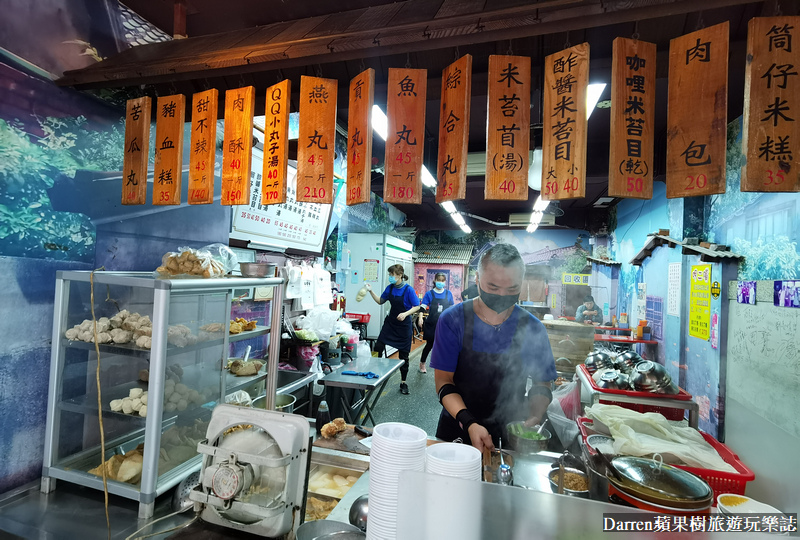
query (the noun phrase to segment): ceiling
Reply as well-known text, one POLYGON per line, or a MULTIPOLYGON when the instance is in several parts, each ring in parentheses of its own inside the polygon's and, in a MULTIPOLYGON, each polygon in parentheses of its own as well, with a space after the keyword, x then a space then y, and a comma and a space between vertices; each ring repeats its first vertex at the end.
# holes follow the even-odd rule
MULTIPOLYGON (((189 94, 211 87, 225 89, 254 84, 258 96, 269 86, 287 77, 297 84, 301 75, 315 75, 339 80, 339 123, 347 127, 347 90, 350 79, 367 67, 376 70, 375 102, 385 110, 387 69, 407 66, 428 69, 428 97, 426 115, 425 163, 430 171, 436 171, 441 71, 462 54, 473 55, 472 105, 470 119, 469 152, 485 152, 488 55, 509 53, 532 57, 531 147, 541 146, 543 58, 564 48, 566 42, 591 44, 590 83, 610 81, 612 40, 617 36, 630 37, 637 31, 641 39, 657 44, 658 54, 654 169, 657 181, 663 181, 665 168, 668 51, 670 39, 726 20, 730 22, 730 46, 728 119, 742 115, 747 21, 754 16, 772 16, 775 2, 636 0, 547 0, 536 3, 524 0, 336 0, 277 1, 241 0, 175 0, 123 0, 126 5, 169 34, 173 33, 174 13, 186 9, 185 29, 189 39, 142 46, 79 72, 68 72, 60 83, 77 87, 140 87, 152 95, 189 94), (368 31, 375 43, 361 48, 340 46, 336 39, 353 35, 351 29, 370 15, 390 12, 392 16, 368 31), (230 52, 222 61, 203 60, 202 66, 182 69, 177 55, 172 69, 147 69, 182 48, 186 64, 200 53, 189 53, 201 45, 211 59, 230 52), (237 48, 250 51, 264 41, 274 48, 282 39, 293 48, 273 57, 267 55, 238 58, 237 48), (450 31, 425 38, 426 23, 444 25, 451 20, 462 28, 485 23, 491 31, 450 31), (507 16, 507 31, 490 25, 491 15, 507 16), (514 27, 513 16, 529 16, 537 5, 535 19, 514 27), (293 53, 311 45, 327 46, 326 52, 293 53), (380 42, 393 31, 406 33, 391 44, 380 42), (304 24, 304 35, 286 32, 304 24), (269 39, 258 36, 271 31, 269 39)), ((607 108, 596 108, 589 119, 586 198, 560 202, 562 213, 555 224, 597 231, 606 223, 608 210, 593 205, 607 193, 610 116, 607 108)), ((528 202, 484 201, 483 177, 468 177, 466 200, 455 203, 459 210, 498 223, 507 222, 510 213, 529 213, 538 193, 530 189, 528 202)), ((409 216, 407 225, 424 230, 458 228, 435 203, 433 192, 426 188, 422 205, 396 205, 409 216)), ((466 217, 467 224, 474 229, 499 228, 488 221, 466 217)), ((373 173, 372 191, 382 194, 383 174, 373 173)), ((797 14, 799 2, 783 2, 782 10, 785 15, 797 14)), ((383 141, 376 136, 372 154, 383 156, 383 141)), ((610 85, 599 100, 610 100, 610 85)), ((296 111, 298 83, 292 105, 296 111)))

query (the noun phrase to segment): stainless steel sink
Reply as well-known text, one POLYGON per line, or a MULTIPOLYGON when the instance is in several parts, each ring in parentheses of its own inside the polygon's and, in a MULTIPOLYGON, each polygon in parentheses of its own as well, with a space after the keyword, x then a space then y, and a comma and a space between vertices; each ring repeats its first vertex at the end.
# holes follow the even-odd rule
POLYGON ((288 370, 278 370, 277 385, 277 394, 288 394, 296 391, 311 383, 315 378, 314 374, 304 372, 288 370))
POLYGON ((549 482, 548 475, 552 466, 561 455, 553 452, 545 451, 535 454, 523 454, 511 451, 511 453, 514 458, 513 475, 515 485, 548 493, 552 492, 549 482))

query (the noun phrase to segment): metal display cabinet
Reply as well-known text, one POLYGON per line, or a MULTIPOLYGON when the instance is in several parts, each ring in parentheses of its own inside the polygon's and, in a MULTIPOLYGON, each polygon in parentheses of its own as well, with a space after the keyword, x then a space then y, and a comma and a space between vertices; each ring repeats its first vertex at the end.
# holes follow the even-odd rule
MULTIPOLYGON (((150 272, 94 272, 94 301, 96 318, 112 317, 122 310, 149 316, 153 324, 150 350, 131 343, 99 345, 99 373, 105 437, 106 462, 115 455, 124 456, 138 447, 143 451, 142 473, 135 484, 108 479, 109 493, 139 501, 139 518, 152 518, 155 498, 179 483, 184 478, 201 467, 196 442, 204 438, 213 407, 224 402, 224 396, 266 378, 267 408, 273 409, 277 384, 281 313, 285 278, 158 279, 150 272), (274 286, 269 326, 229 336, 232 294, 233 288, 274 286), (235 377, 225 370, 230 341, 249 338, 270 333, 267 369, 252 377, 235 377), (127 397, 133 387, 148 391, 146 416, 111 411, 110 401, 127 397), (185 392, 183 401, 164 394, 171 387, 185 392), (149 382, 139 379, 146 368, 149 382)), ((53 490, 57 479, 103 490, 102 477, 87 472, 101 464, 100 433, 98 419, 97 383, 98 359, 93 342, 69 341, 65 332, 86 319, 91 320, 90 271, 59 271, 56 280, 53 333, 46 431, 41 491, 46 493, 53 490)))

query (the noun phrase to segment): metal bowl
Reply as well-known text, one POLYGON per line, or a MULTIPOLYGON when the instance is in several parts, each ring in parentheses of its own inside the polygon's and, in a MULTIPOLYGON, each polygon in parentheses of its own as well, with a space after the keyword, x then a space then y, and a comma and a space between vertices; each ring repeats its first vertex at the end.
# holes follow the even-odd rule
POLYGON ((523 454, 529 454, 538 453, 546 449, 551 438, 551 433, 546 429, 542 429, 541 434, 544 438, 540 440, 531 440, 516 436, 511 431, 511 427, 516 424, 520 424, 522 422, 512 422, 507 425, 508 438, 511 446, 514 450, 523 454))
POLYGON ((594 352, 587 356, 584 362, 590 374, 594 374, 598 369, 609 368, 613 367, 613 363, 608 355, 604 353, 594 352))
POLYGON ((631 351, 627 351, 619 355, 618 355, 614 362, 616 368, 625 373, 628 374, 632 373, 637 364, 644 360, 635 352, 631 351))
POLYGON ((627 375, 618 371, 607 371, 602 374, 596 384, 600 388, 605 389, 626 390, 630 390, 630 382, 627 375))
MULTIPOLYGON (((582 498, 589 498, 589 478, 586 473, 577 469, 569 467, 565 467, 564 472, 574 473, 586 479, 587 489, 582 491, 570 490, 565 487, 562 493, 565 495, 582 498)), ((549 482, 553 493, 558 493, 558 480, 559 468, 553 468, 548 475, 549 482)))
POLYGON ((275 277, 276 264, 270 263, 248 262, 241 262, 239 263, 242 276, 247 277, 275 277))
POLYGON ((366 531, 368 515, 368 495, 365 494, 357 498, 352 505, 349 512, 349 522, 363 531, 366 531))
POLYGON ((668 387, 672 382, 671 376, 667 372, 665 368, 659 364, 649 361, 643 361, 637 364, 631 375, 630 380, 631 384, 635 390, 640 391, 658 392, 662 388, 668 387))

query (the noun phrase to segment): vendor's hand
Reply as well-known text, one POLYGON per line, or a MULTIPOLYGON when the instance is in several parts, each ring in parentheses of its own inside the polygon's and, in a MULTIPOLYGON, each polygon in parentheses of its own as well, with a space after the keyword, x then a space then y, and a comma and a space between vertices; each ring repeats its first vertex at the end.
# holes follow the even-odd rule
POLYGON ((407 315, 406 313, 401 313, 397 315, 397 320, 402 322, 403 321, 406 319, 407 315))
POLYGON ((491 436, 485 427, 477 423, 473 423, 468 429, 468 433, 471 441, 472 446, 479 450, 482 454, 485 450, 494 451, 495 449, 491 436))
POLYGON ((372 290, 371 285, 365 282, 364 287, 366 290, 371 292, 372 290))
POLYGON ((531 417, 524 421, 524 426, 529 427, 534 427, 540 425, 540 423, 541 419, 537 416, 531 416, 531 417))

